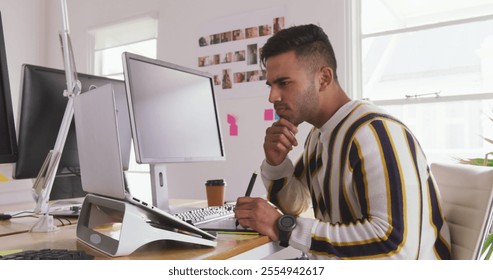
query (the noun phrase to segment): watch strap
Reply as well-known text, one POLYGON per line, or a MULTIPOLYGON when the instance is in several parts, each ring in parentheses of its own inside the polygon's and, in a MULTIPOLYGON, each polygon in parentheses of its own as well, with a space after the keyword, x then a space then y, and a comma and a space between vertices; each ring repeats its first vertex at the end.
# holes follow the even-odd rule
POLYGON ((289 242, 290 232, 282 231, 280 231, 279 234, 279 241, 280 241, 279 245, 283 247, 287 247, 289 246, 289 242))

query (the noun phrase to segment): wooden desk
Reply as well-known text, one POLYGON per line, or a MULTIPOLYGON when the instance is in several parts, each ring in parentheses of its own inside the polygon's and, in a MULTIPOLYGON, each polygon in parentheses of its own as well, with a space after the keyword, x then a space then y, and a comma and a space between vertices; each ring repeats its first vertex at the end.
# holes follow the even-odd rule
MULTIPOLYGON (((38 219, 34 217, 13 219, 0 222, 0 251, 9 250, 21 250, 58 249, 81 250, 93 255, 98 259, 129 259, 152 260, 168 259, 173 260, 186 260, 209 259, 213 260, 226 259, 261 259, 282 249, 276 242, 272 242, 268 237, 259 235, 219 234, 217 239, 218 243, 216 247, 209 247, 173 241, 158 241, 146 244, 128 256, 113 258, 96 250, 77 240, 76 235, 76 224, 70 225, 60 226, 58 231, 43 233, 32 233, 28 231, 38 219)), ((182 203, 185 205, 193 205, 195 204, 182 203)))
POLYGON ((56 249, 83 250, 99 259, 127 259, 158 260, 162 259, 179 260, 189 259, 193 260, 202 259, 228 259, 234 257, 263 245, 269 245, 271 242, 269 238, 265 236, 255 235, 218 235, 218 247, 208 247, 197 245, 171 241, 158 241, 146 244, 128 256, 112 258, 95 250, 76 239, 76 225, 61 227, 58 231, 46 233, 33 233, 29 232, 0 237, 0 251, 7 250, 15 250, 19 249, 26 250, 32 249, 36 250, 49 248, 56 249))

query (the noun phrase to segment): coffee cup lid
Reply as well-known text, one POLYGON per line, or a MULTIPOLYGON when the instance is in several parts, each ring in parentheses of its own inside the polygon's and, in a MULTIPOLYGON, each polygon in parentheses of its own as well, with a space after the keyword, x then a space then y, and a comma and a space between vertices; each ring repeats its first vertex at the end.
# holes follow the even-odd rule
POLYGON ((225 183, 224 179, 211 179, 213 180, 208 180, 206 181, 206 185, 224 185, 225 183))

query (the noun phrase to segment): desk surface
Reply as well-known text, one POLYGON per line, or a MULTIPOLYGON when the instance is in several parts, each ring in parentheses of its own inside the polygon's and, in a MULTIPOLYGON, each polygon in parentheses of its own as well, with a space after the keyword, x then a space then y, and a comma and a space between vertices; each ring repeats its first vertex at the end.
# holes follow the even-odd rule
POLYGON ((269 238, 265 236, 255 235, 218 235, 218 247, 208 247, 172 241, 158 241, 146 244, 128 256, 112 258, 92 248, 77 240, 76 235, 76 225, 71 225, 62 227, 58 231, 46 233, 33 233, 29 232, 0 237, 0 251, 7 250, 15 250, 19 249, 24 250, 34 249, 35 250, 48 248, 55 249, 83 250, 99 259, 143 259, 147 260, 170 259, 174 260, 187 259, 227 259, 270 242, 269 238))
MULTIPOLYGON (((59 230, 53 232, 43 233, 32 233, 28 231, 37 220, 37 217, 23 217, 0 222, 0 251, 11 250, 21 250, 58 249, 81 250, 93 255, 98 259, 140 259, 147 260, 170 259, 174 260, 195 259, 228 259, 273 242, 267 236, 255 235, 225 234, 219 234, 217 240, 219 244, 215 247, 209 247, 173 241, 158 241, 146 244, 128 256, 112 258, 100 252, 77 240, 76 235, 76 224, 59 226, 59 230)), ((188 202, 183 204, 189 205, 193 205, 188 202)), ((68 224, 67 222, 62 220, 63 224, 68 224)))

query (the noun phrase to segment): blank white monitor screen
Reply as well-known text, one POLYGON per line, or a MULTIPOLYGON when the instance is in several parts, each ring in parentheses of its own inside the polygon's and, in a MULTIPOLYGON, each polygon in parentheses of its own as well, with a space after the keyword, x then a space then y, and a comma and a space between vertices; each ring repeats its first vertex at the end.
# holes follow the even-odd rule
POLYGON ((126 52, 123 57, 125 77, 136 155, 136 160, 140 163, 190 162, 223 160, 225 157, 213 87, 212 76, 206 73, 162 61, 151 59, 126 52))

